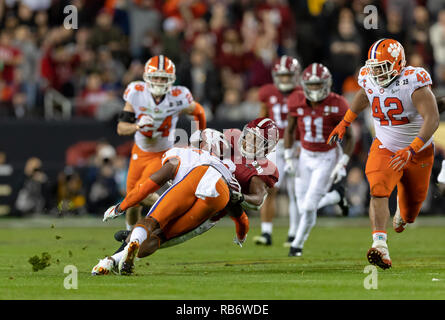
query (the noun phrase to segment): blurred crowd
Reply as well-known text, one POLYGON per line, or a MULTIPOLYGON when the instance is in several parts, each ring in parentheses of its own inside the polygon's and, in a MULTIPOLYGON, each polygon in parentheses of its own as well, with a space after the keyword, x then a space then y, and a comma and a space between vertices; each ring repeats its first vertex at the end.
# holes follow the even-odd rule
POLYGON ((357 90, 356 75, 366 58, 367 51, 371 43, 380 37, 392 37, 404 44, 409 64, 424 67, 432 73, 436 92, 445 93, 445 0, 351 0, 300 0, 296 1, 278 0, 123 0, 0 0, 0 115, 16 117, 42 117, 45 95, 52 88, 73 102, 72 116, 90 117, 102 120, 108 120, 122 108, 122 93, 129 82, 141 79, 144 64, 151 56, 163 53, 172 59, 177 67, 177 82, 190 88, 196 100, 205 106, 209 115, 231 119, 252 119, 258 112, 257 90, 261 85, 271 82, 271 64, 278 56, 285 54, 297 57, 303 67, 315 61, 323 63, 331 70, 334 80, 333 90, 348 97, 357 90), (370 4, 377 8, 376 29, 365 29, 364 22, 368 17, 363 8, 370 4), (63 9, 69 4, 77 8, 77 29, 64 28, 64 22, 70 12, 63 9))
MULTIPOLYGON (((0 116, 44 119, 46 94, 56 91, 68 99, 72 104, 71 116, 107 120, 113 119, 123 106, 122 93, 131 81, 141 80, 145 62, 153 55, 164 54, 176 63, 177 83, 188 87, 196 100, 205 107, 208 120, 251 120, 257 116, 260 108, 257 92, 262 85, 272 82, 271 67, 274 60, 284 54, 297 57, 303 68, 313 62, 320 62, 328 66, 333 76, 333 91, 342 94, 349 100, 359 88, 356 80, 358 71, 366 59, 368 48, 376 40, 383 37, 393 38, 404 44, 408 65, 424 67, 432 75, 435 95, 445 95, 445 0, 164 0, 0 0, 0 116), (64 28, 64 7, 73 4, 78 12, 78 29, 64 28), (377 29, 365 29, 364 21, 370 17, 363 10, 368 4, 377 7, 377 29)), ((95 146, 82 163, 68 163, 50 190, 57 193, 57 203, 52 206, 62 210, 84 210, 97 213, 104 204, 121 197, 125 188, 126 158, 116 153, 114 147, 101 142, 94 142, 95 146)), ((369 119, 363 118, 353 127, 359 140, 348 178, 350 199, 356 206, 358 215, 367 204, 367 184, 362 171, 372 134, 369 119)), ((24 181, 31 180, 42 195, 42 199, 48 199, 45 175, 39 171, 39 159, 30 159, 25 170, 24 181)), ((433 190, 429 206, 437 200, 433 190)), ((39 207, 44 200, 38 200, 35 205, 39 207)))

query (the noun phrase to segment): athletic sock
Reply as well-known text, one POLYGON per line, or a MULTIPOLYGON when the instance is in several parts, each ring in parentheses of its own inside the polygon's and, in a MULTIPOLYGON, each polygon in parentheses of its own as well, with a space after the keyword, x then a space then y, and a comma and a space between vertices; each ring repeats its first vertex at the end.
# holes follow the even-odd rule
POLYGON ((130 231, 130 229, 131 231, 134 225, 130 225, 126 220, 126 230, 130 231))
POLYGON ((262 233, 265 233, 272 234, 273 224, 272 222, 262 222, 261 225, 261 229, 262 233))
POLYGON ((375 232, 374 230, 372 234, 373 242, 379 241, 383 241, 386 242, 387 240, 387 235, 386 231, 382 230, 376 230, 375 232))
POLYGON ((138 226, 136 226, 133 230, 130 237, 130 242, 136 241, 140 244, 147 239, 147 232, 145 228, 138 226))
POLYGON ((110 257, 115 261, 115 265, 117 266, 122 258, 123 254, 124 254, 123 251, 119 251, 121 252, 116 252, 115 254, 110 257))

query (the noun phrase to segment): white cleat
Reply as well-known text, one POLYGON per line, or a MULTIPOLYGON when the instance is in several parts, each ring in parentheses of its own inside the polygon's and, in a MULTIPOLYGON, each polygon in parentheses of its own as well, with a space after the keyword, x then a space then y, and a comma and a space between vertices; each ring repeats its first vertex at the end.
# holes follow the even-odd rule
POLYGON ((406 223, 401 216, 399 210, 397 210, 394 216, 393 221, 393 229, 398 233, 400 233, 404 231, 406 226, 406 223))
POLYGON ((107 275, 111 272, 116 272, 116 267, 114 259, 110 257, 106 257, 106 258, 100 260, 98 264, 94 266, 91 272, 92 275, 107 275))
POLYGON ((133 241, 128 244, 124 249, 122 258, 119 262, 118 270, 120 275, 130 275, 133 273, 134 269, 134 262, 137 256, 138 251, 140 246, 138 241, 133 241))
POLYGON ((389 255, 389 251, 387 246, 386 241, 380 240, 376 240, 372 245, 372 247, 368 250, 367 254, 367 258, 370 264, 375 265, 383 269, 387 269, 392 267, 392 263, 391 259, 389 255))

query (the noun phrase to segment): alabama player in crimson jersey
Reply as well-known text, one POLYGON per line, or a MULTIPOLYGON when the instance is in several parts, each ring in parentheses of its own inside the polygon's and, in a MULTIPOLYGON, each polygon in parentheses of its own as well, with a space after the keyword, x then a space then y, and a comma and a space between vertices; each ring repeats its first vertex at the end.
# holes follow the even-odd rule
POLYGON ((423 68, 406 66, 404 48, 398 41, 391 39, 380 39, 371 45, 365 66, 360 70, 358 81, 361 88, 354 98, 350 108, 339 125, 331 133, 329 143, 342 139, 347 128, 359 113, 371 105, 376 135, 369 153, 365 171, 370 187, 371 196, 369 213, 373 236, 373 243, 367 254, 367 258, 370 263, 386 269, 392 266, 388 248, 386 227, 390 215, 388 200, 393 190, 397 186, 398 207, 393 219, 393 227, 396 232, 403 232, 407 223, 413 223, 416 218, 427 195, 434 158, 433 135, 439 124, 439 115, 436 100, 430 88, 432 83, 430 75, 423 68))
MULTIPOLYGON (((280 178, 275 187, 269 189, 269 194, 260 212, 261 218, 261 235, 255 236, 253 239, 256 244, 271 245, 272 241, 273 217, 274 219, 276 208, 276 196, 279 189, 285 187, 287 191, 289 202, 288 213, 289 211, 289 222, 288 237, 285 245, 290 245, 293 239, 296 229, 296 220, 298 213, 294 189, 295 189, 295 177, 285 173, 284 149, 283 144, 284 130, 287 125, 287 115, 288 111, 287 102, 289 95, 296 90, 302 90, 299 83, 301 68, 298 60, 292 57, 284 55, 277 59, 274 63, 272 68, 273 84, 267 84, 261 87, 258 94, 261 105, 260 117, 267 117, 273 120, 278 128, 280 140, 275 150, 268 155, 268 159, 272 160, 276 165, 279 171, 280 178)), ((299 139, 296 139, 296 145, 299 139)))
POLYGON ((347 109, 347 101, 339 95, 331 92, 332 76, 326 67, 318 63, 313 63, 304 70, 302 76, 303 92, 295 92, 289 98, 288 105, 289 109, 288 126, 285 131, 284 145, 286 161, 291 159, 289 149, 293 146, 294 129, 298 130, 300 135, 301 149, 297 168, 292 168, 292 163, 287 166, 300 175, 300 181, 296 187, 298 207, 299 207, 298 227, 289 252, 289 256, 301 256, 304 243, 307 239, 312 228, 315 224, 317 209, 324 205, 321 201, 333 183, 340 180, 345 174, 345 168, 354 148, 354 140, 352 136, 348 137, 344 155, 342 148, 336 145, 332 146, 326 144, 330 132, 341 120, 347 109))
MULTIPOLYGON (((143 75, 143 81, 136 81, 129 84, 126 89, 123 97, 126 103, 120 115, 117 129, 118 135, 134 135, 135 143, 132 150, 127 179, 127 194, 161 167, 161 157, 163 153, 174 145, 176 124, 180 114, 187 114, 194 115, 199 124, 201 130, 205 128, 206 124, 205 112, 202 106, 194 100, 189 90, 183 86, 172 86, 176 79, 175 65, 167 56, 159 55, 149 59, 146 63, 143 75)), ((139 219, 140 215, 138 208, 127 213, 126 218, 128 230, 139 219)), ((150 206, 158 198, 156 193, 144 200, 146 205, 150 206)))

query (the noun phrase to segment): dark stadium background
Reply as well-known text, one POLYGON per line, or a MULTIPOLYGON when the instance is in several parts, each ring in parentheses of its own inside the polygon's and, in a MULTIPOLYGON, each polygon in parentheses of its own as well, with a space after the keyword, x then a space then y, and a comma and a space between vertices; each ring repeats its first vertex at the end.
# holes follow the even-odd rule
MULTIPOLYGON (((177 83, 188 87, 196 100, 205 107, 209 127, 221 129, 241 126, 258 115, 259 105, 256 94, 259 86, 272 82, 271 67, 273 60, 283 54, 297 57, 303 68, 314 61, 327 65, 333 76, 333 91, 343 94, 349 101, 358 87, 356 80, 357 72, 364 63, 369 46, 380 37, 394 38, 404 45, 409 65, 424 67, 432 75, 435 95, 445 95, 445 0, 330 1, 318 0, 239 0, 88 0, 67 1, 59 0, 0 0, 0 215, 28 216, 35 213, 52 215, 91 214, 102 215, 104 209, 118 201, 123 195, 126 169, 132 138, 118 136, 116 132, 117 115, 124 105, 122 94, 128 82, 142 79, 143 64, 153 55, 164 54, 176 63, 177 83), (367 5, 375 5, 378 11, 378 28, 368 30, 363 27, 366 16, 362 9, 367 5), (70 30, 62 27, 66 16, 63 10, 68 5, 74 5, 78 11, 78 29, 70 30), (17 205, 18 194, 26 187, 35 203, 17 205), (99 153, 97 147, 107 145, 107 152, 99 153)), ((353 204, 352 216, 367 215, 368 192, 363 170, 372 137, 370 121, 362 115, 352 128, 358 140, 353 159, 349 165, 348 195, 353 204)), ((444 154, 445 141, 437 141, 437 153, 429 196, 422 209, 425 214, 444 214, 445 203, 435 180, 444 154)), ((177 126, 190 132, 190 119, 183 117, 177 126)))

